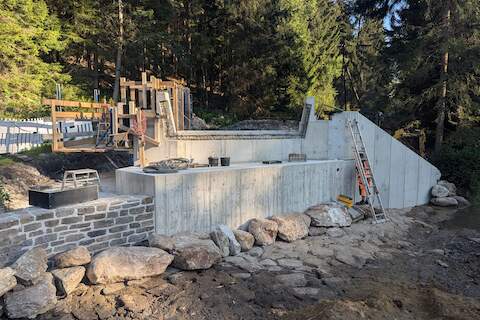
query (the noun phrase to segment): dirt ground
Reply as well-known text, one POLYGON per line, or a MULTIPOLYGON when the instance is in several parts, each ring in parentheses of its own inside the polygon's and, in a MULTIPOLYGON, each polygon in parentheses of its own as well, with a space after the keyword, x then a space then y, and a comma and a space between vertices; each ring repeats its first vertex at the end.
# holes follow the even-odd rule
POLYGON ((247 253, 228 258, 222 263, 209 270, 194 272, 182 272, 170 268, 161 277, 112 286, 82 286, 70 297, 62 301, 54 312, 44 315, 42 319, 282 319, 480 319, 480 211, 473 209, 461 212, 429 207, 417 207, 410 212, 399 210, 392 211, 392 223, 374 226, 367 221, 355 224, 333 237, 324 235, 299 240, 292 243, 278 242, 272 246, 263 248, 257 247, 247 253))

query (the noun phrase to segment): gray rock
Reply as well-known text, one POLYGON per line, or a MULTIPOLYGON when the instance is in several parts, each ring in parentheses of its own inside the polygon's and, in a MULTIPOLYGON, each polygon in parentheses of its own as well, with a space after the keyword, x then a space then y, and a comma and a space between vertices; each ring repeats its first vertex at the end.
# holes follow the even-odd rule
POLYGON ((85 265, 91 262, 91 255, 87 248, 83 246, 78 247, 64 252, 59 254, 54 257, 55 265, 59 268, 65 268, 85 265))
POLYGON ((28 251, 24 254, 13 264, 11 266, 15 271, 15 275, 20 283, 26 285, 32 285, 36 283, 43 276, 47 269, 47 254, 44 248, 37 247, 28 251))
POLYGON ((15 271, 9 267, 5 267, 7 268, 0 269, 0 297, 1 297, 7 292, 14 288, 17 284, 17 282, 15 276, 15 271))
POLYGON ((454 199, 457 200, 459 206, 462 207, 466 207, 471 206, 471 203, 465 198, 461 196, 453 196, 454 199))
POLYGON ((276 276, 276 280, 289 287, 304 287, 307 283, 307 281, 304 274, 300 273, 292 273, 290 274, 286 274, 278 275, 276 276))
POLYGON ((251 277, 251 274, 249 273, 232 273, 231 276, 238 279, 247 279, 251 277))
POLYGON ((251 220, 248 227, 248 231, 253 235, 255 239, 255 243, 260 246, 270 245, 274 243, 277 236, 278 230, 278 225, 275 221, 264 219, 256 218, 251 220))
POLYGON ((327 233, 328 236, 333 238, 337 238, 341 237, 345 235, 345 231, 344 231, 340 228, 328 228, 326 233, 327 233))
POLYGON ((455 196, 457 191, 457 189, 454 183, 451 183, 445 180, 442 180, 437 183, 437 184, 442 186, 448 189, 449 193, 448 196, 455 196))
POLYGON ((222 258, 221 252, 212 240, 204 240, 191 236, 186 235, 182 236, 175 236, 174 239, 175 243, 173 251, 174 257, 173 266, 179 269, 186 270, 194 270, 209 269, 216 263, 220 262, 222 258))
MULTIPOLYGON (((228 251, 230 255, 236 255, 240 253, 241 251, 241 246, 239 242, 237 240, 235 235, 229 227, 225 225, 220 225, 215 228, 215 230, 211 233, 211 237, 214 242, 218 245, 215 239, 218 239, 222 246, 224 241, 222 239, 226 238, 227 240, 227 245, 228 251)), ((226 252, 227 250, 223 249, 219 247, 222 251, 226 252)))
POLYGON ((53 309, 57 302, 56 293, 56 289, 53 283, 53 278, 51 274, 43 272, 34 285, 21 290, 10 292, 5 295, 5 306, 7 311, 7 315, 11 318, 27 318, 32 319, 41 314, 53 309))
POLYGON ((433 198, 430 200, 431 204, 435 205, 436 206, 445 207, 458 206, 458 202, 455 198, 451 197, 436 197, 438 198, 433 198))
POLYGON ((149 242, 149 246, 157 248, 170 252, 173 250, 174 246, 174 241, 172 237, 154 233, 149 236, 148 240, 149 242))
POLYGON ((105 284, 129 280, 140 279, 146 277, 156 276, 163 273, 173 260, 173 256, 162 250, 157 248, 143 247, 134 247, 120 247, 108 249, 100 253, 94 257, 88 269, 87 276, 91 283, 96 284, 105 284))
POLYGON ((262 256, 264 252, 263 248, 259 247, 253 247, 252 249, 248 251, 248 255, 252 256, 253 257, 258 257, 262 256))
POLYGON ((368 259, 373 259, 372 255, 358 248, 350 247, 347 246, 341 250, 335 250, 335 259, 340 262, 349 265, 353 267, 360 268, 364 266, 368 259))
POLYGON ((434 186, 433 186, 431 190, 431 193, 433 197, 439 198, 448 197, 450 192, 449 191, 445 186, 438 184, 434 186))
POLYGON ((309 227, 309 236, 320 236, 326 234, 327 230, 327 228, 323 227, 311 227, 313 226, 309 227))
POLYGON ((292 242, 296 240, 304 238, 308 235, 311 218, 304 214, 291 214, 284 216, 274 216, 270 219, 274 221, 278 224, 278 232, 277 236, 281 239, 288 242, 292 242))
POLYGON ((86 270, 83 266, 76 266, 78 267, 73 267, 61 269, 57 269, 51 272, 54 277, 57 288, 62 294, 68 295, 74 291, 83 278, 86 270))
POLYGON ((341 227, 350 226, 352 223, 352 219, 348 213, 347 208, 341 205, 334 203, 329 203, 327 204, 321 204, 308 209, 305 213, 312 218, 311 225, 318 227, 341 227))
POLYGON ((309 287, 299 287, 297 288, 293 288, 293 291, 296 296, 315 296, 319 294, 320 290, 319 288, 309 287))
POLYGON ((358 210, 354 207, 352 207, 347 209, 349 214, 352 219, 352 223, 353 221, 354 223, 362 220, 366 217, 365 216, 363 212, 364 211, 358 210))
POLYGON ((236 239, 240 245, 241 247, 241 251, 246 251, 250 250, 253 246, 255 241, 255 239, 253 235, 246 231, 240 230, 233 230, 236 239))
POLYGON ((299 260, 293 259, 289 259, 285 258, 283 259, 279 259, 278 261, 278 265, 283 267, 290 268, 295 268, 303 266, 303 262, 299 260))
POLYGON ((225 262, 230 263, 230 264, 248 272, 251 273, 257 272, 265 268, 264 267, 256 261, 254 260, 250 260, 243 258, 245 257, 237 256, 226 257, 225 262))
POLYGON ((226 257, 230 255, 229 240, 227 236, 221 231, 217 228, 211 232, 210 236, 213 242, 216 244, 220 251, 222 256, 226 257))

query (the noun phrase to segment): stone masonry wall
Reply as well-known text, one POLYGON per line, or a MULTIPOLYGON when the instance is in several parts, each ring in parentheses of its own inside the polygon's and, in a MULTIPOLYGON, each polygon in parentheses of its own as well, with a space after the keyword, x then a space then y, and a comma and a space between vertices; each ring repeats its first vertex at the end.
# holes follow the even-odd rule
POLYGON ((109 247, 134 244, 145 240, 154 229, 154 207, 153 198, 146 196, 113 196, 98 200, 50 210, 34 207, 6 213, 0 215, 0 267, 12 262, 23 253, 32 248, 39 246, 45 248, 50 256, 70 249, 80 245, 85 246, 93 253, 109 247))

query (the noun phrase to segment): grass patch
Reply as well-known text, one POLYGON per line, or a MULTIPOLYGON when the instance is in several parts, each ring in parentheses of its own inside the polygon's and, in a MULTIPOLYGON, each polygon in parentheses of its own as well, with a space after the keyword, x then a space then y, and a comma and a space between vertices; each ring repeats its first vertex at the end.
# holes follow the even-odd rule
POLYGON ((13 164, 15 161, 12 159, 8 157, 0 156, 0 166, 7 166, 13 164))
POLYGON ((25 155, 31 157, 38 157, 40 154, 51 153, 51 144, 49 143, 44 143, 44 144, 37 146, 25 151, 20 152, 19 154, 25 155))

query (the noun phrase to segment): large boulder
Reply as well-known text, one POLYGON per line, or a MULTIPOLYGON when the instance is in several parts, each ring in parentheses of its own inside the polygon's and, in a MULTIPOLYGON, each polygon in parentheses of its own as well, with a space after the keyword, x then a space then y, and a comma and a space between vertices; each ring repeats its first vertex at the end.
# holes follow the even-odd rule
POLYGON ((40 247, 38 247, 30 250, 25 253, 19 258, 11 266, 15 271, 15 275, 20 283, 26 285, 32 285, 36 283, 43 276, 46 271, 48 266, 46 261, 48 260, 46 250, 40 247))
POLYGON ((26 288, 22 290, 9 292, 5 296, 5 305, 8 317, 13 318, 27 318, 32 319, 39 315, 44 313, 54 308, 57 302, 56 293, 56 289, 53 283, 53 276, 49 273, 43 273, 38 279, 35 285, 26 288))
POLYGON ((8 267, 6 268, 0 269, 0 297, 1 297, 7 292, 14 288, 17 284, 17 282, 15 276, 15 271, 8 267))
POLYGON ((83 246, 80 246, 73 249, 64 252, 59 254, 54 257, 55 265, 59 268, 65 268, 85 265, 91 262, 91 255, 87 248, 83 246))
POLYGON ((458 202, 455 198, 451 197, 435 197, 437 198, 432 198, 430 202, 434 205, 436 206, 445 207, 458 206, 458 202))
POLYGON ((448 196, 455 196, 456 194, 457 189, 455 184, 453 183, 451 183, 445 180, 442 180, 437 183, 437 184, 446 188, 449 192, 448 196))
POLYGON ((215 228, 210 234, 211 240, 216 244, 219 249, 222 256, 226 257, 230 255, 229 240, 227 236, 217 228, 215 228))
MULTIPOLYGON (((241 251, 241 245, 240 245, 231 229, 228 226, 224 225, 220 225, 215 228, 215 229, 210 235, 213 241, 218 245, 215 239, 221 239, 226 238, 227 240, 228 251, 231 256, 236 255, 240 253, 241 251)), ((226 251, 225 248, 224 251, 226 251)))
POLYGON ((253 247, 255 240, 254 236, 253 235, 246 231, 240 230, 233 230, 236 239, 239 243, 241 247, 241 251, 248 251, 253 247))
POLYGON ((270 219, 274 221, 278 224, 278 232, 277 236, 284 241, 291 242, 308 236, 310 223, 311 223, 311 218, 304 214, 292 214, 284 216, 274 216, 270 219))
POLYGON ((275 221, 264 219, 259 218, 255 218, 249 221, 248 230, 255 238, 255 243, 260 246, 264 246, 273 244, 277 236, 278 230, 278 225, 275 221))
POLYGON ((52 271, 55 281, 55 283, 59 291, 64 294, 67 295, 74 291, 83 278, 86 270, 83 266, 73 267, 69 268, 59 269, 52 271))
POLYGON ((453 196, 454 199, 457 200, 459 207, 467 207, 471 205, 471 203, 465 198, 461 196, 453 196))
POLYGON ((311 217, 311 225, 317 227, 344 227, 352 225, 352 219, 345 206, 340 205, 335 203, 328 203, 324 204, 317 205, 308 209, 305 213, 311 217))
POLYGON ((132 246, 134 247, 118 247, 105 250, 94 257, 87 271, 87 278, 94 284, 106 284, 128 280, 132 280, 159 275, 163 273, 173 260, 173 256, 163 250, 156 248, 132 246))
POLYGON ((433 186, 431 190, 431 193, 433 197, 439 198, 448 197, 450 192, 445 186, 438 184, 434 186, 433 186))
POLYGON ((157 248, 170 252, 173 250, 174 245, 174 241, 172 237, 164 235, 153 233, 148 237, 149 246, 157 248))
POLYGON ((194 270, 209 269, 216 263, 220 262, 222 259, 222 255, 219 249, 212 240, 201 239, 192 235, 183 235, 174 237, 175 244, 172 253, 174 256, 173 266, 183 270, 194 270))

